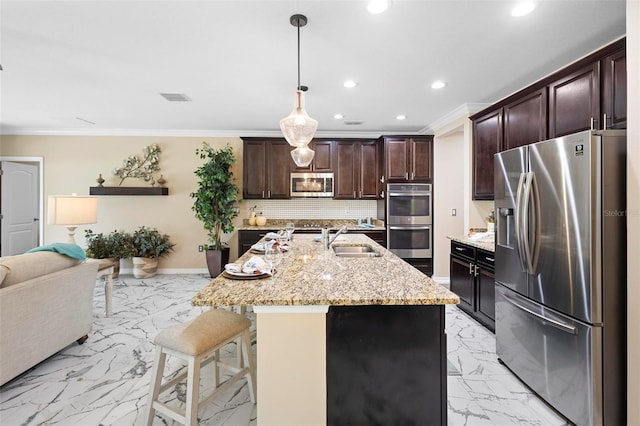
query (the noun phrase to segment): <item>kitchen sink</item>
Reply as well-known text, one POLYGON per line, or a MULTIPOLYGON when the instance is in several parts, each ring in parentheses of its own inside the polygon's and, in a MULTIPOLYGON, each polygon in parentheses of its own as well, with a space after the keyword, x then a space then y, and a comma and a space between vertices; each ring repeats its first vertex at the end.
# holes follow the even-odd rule
POLYGON ((379 257, 382 255, 380 253, 375 251, 370 245, 332 245, 335 255, 341 257, 379 257))

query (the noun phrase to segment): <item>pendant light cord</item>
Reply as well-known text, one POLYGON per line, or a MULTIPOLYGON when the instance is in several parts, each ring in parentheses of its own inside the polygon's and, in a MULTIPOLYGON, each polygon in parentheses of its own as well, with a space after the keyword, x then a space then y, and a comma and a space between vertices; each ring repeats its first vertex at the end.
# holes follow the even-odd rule
POLYGON ((298 85, 297 90, 301 90, 300 79, 300 23, 298 20, 297 27, 297 47, 298 67, 298 85))

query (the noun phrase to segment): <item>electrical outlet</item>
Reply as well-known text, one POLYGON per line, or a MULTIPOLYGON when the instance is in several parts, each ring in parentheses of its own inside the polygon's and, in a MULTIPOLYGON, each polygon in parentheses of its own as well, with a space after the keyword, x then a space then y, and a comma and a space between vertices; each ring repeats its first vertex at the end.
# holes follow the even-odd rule
POLYGON ((204 249, 203 245, 199 245, 198 247, 198 251, 201 252, 205 251, 204 250, 204 249))
POLYGON ((457 214, 457 210, 454 208, 452 208, 451 211, 451 216, 456 216, 457 214))

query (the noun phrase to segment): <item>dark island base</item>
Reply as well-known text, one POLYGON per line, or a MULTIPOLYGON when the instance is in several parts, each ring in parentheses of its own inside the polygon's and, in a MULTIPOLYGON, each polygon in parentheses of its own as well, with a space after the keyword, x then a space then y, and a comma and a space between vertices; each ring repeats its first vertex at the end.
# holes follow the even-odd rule
POLYGON ((447 368, 444 305, 403 306, 389 305, 369 306, 331 306, 327 315, 327 425, 447 425, 447 368))

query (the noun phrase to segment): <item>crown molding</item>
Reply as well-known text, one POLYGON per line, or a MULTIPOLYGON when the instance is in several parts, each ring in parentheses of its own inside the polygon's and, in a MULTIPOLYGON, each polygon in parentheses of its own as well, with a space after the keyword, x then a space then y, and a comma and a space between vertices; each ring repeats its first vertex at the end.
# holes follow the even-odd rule
POLYGON ((465 103, 456 108, 430 124, 420 131, 434 134, 447 125, 462 118, 468 117, 484 109, 490 105, 489 103, 465 103))
MULTIPOLYGON (((250 131, 244 130, 168 130, 146 129, 29 129, 13 130, 0 133, 0 136, 114 136, 141 137, 223 137, 227 138, 250 137, 282 137, 281 131, 277 130, 250 131)), ((376 139, 385 134, 402 135, 428 134, 421 132, 382 132, 352 131, 318 131, 314 137, 319 138, 371 138, 376 139)))

